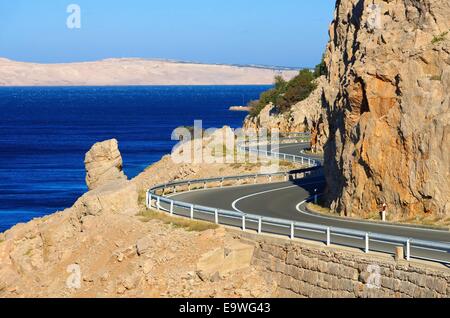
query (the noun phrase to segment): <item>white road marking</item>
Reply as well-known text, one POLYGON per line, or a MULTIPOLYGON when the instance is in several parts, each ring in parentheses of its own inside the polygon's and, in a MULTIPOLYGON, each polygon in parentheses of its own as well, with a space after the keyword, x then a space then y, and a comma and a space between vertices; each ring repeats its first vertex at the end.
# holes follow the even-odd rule
POLYGON ((268 190, 262 192, 256 193, 241 197, 232 202, 232 207, 233 209, 238 212, 243 213, 245 214, 246 213, 236 208, 236 204, 242 200, 255 196, 267 193, 283 190, 295 187, 297 187, 297 185, 293 185, 291 186, 268 190))
MULTIPOLYGON (((290 145, 283 145, 272 147, 274 148, 270 149, 274 151, 286 148, 296 146, 292 144, 288 144, 290 145)), ((290 154, 285 154, 288 155, 292 155, 290 154)))
POLYGON ((288 186, 286 187, 273 189, 247 195, 239 198, 232 202, 232 208, 236 211, 242 213, 246 213, 236 208, 236 204, 241 201, 248 198, 272 192, 279 191, 291 188, 300 188, 298 187, 309 185, 316 184, 319 182, 311 182, 313 183, 308 183, 296 185, 288 186))

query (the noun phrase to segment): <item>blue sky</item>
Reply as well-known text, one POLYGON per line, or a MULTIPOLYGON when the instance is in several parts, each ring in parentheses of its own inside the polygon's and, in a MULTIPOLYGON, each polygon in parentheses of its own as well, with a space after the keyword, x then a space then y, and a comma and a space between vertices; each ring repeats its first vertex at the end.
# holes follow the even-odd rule
POLYGON ((335 0, 219 0, 126 0, 0 0, 0 56, 21 61, 48 63, 97 60, 114 57, 162 58, 210 63, 243 64, 258 64, 288 66, 312 66, 318 63, 328 40, 328 26, 332 19, 335 0), (67 6, 73 3, 81 7, 81 29, 67 29, 66 20, 69 15, 66 11, 67 6))

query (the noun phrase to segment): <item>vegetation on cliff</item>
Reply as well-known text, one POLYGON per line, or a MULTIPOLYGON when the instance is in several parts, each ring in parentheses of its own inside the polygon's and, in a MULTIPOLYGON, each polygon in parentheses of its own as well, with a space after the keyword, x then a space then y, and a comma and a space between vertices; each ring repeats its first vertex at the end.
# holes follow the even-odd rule
POLYGON ((258 115, 264 107, 271 103, 275 106, 278 112, 283 113, 288 112, 291 106, 309 97, 309 95, 318 87, 314 80, 327 73, 326 65, 322 57, 321 63, 316 66, 313 72, 308 69, 304 69, 299 72, 299 74, 289 81, 284 80, 282 76, 276 76, 274 82, 274 87, 267 91, 263 92, 258 100, 251 101, 248 105, 250 108, 250 116, 254 117, 258 115))

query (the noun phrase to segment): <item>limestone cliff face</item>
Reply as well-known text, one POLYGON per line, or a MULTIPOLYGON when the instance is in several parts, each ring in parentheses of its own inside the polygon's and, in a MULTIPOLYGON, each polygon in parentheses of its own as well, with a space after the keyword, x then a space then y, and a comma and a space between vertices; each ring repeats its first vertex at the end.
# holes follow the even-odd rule
POLYGON ((323 96, 323 86, 325 82, 325 77, 321 77, 316 80, 317 88, 312 92, 308 98, 293 105, 288 113, 278 114, 273 104, 269 104, 262 110, 258 116, 254 117, 247 116, 242 127, 247 130, 258 130, 262 128, 270 129, 278 129, 281 133, 292 132, 312 132, 312 146, 314 150, 320 152, 327 139, 328 131, 328 126, 326 114, 326 110, 323 106, 322 100, 323 96))
POLYGON ((450 2, 446 0, 338 0, 336 6, 335 18, 330 28, 330 41, 325 55, 329 73, 324 90, 330 134, 325 150, 325 165, 328 188, 327 196, 333 210, 346 214, 363 214, 378 209, 383 202, 387 203, 391 213, 395 213, 398 218, 421 213, 432 213, 441 217, 450 215, 450 156, 450 93, 450 33, 450 2))

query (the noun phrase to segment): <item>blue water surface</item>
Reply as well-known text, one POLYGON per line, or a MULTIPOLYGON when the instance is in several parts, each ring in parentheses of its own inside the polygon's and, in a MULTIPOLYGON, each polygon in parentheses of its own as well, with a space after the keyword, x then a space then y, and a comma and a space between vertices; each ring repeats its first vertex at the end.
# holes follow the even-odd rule
POLYGON ((20 222, 24 222, 71 206, 78 197, 87 190, 85 183, 84 156, 94 142, 116 137, 119 141, 119 147, 123 157, 125 173, 131 178, 135 176, 150 164, 157 161, 165 154, 169 153, 176 142, 170 140, 173 129, 182 125, 192 126, 196 119, 202 119, 204 128, 229 126, 240 127, 246 113, 228 111, 230 105, 240 105, 258 97, 269 86, 146 86, 144 87, 26 87, 18 88, 8 87, 0 88, 0 233, 20 222))

